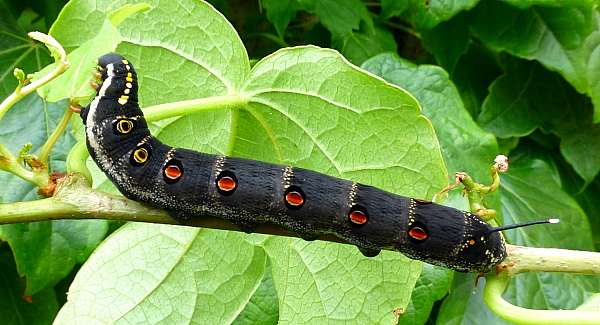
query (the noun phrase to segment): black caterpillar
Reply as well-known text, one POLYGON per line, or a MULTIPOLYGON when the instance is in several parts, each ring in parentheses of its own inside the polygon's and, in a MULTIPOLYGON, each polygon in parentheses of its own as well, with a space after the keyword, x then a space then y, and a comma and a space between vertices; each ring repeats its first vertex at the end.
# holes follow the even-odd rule
POLYGON ((501 263, 507 255, 504 240, 499 231, 516 226, 493 227, 476 215, 449 207, 393 194, 377 188, 325 175, 311 170, 239 158, 214 155, 167 146, 150 134, 137 97, 138 88, 136 73, 132 65, 120 55, 112 53, 100 57, 98 70, 101 74, 102 84, 98 86, 97 95, 89 105, 81 110, 81 116, 85 125, 88 150, 99 167, 127 198, 152 203, 164 208, 176 221, 183 224, 191 217, 209 214, 227 219, 244 231, 251 232, 258 223, 270 222, 290 229, 306 240, 314 240, 321 234, 331 233, 356 245, 365 256, 373 257, 382 249, 399 251, 408 257, 462 272, 486 272, 501 263))

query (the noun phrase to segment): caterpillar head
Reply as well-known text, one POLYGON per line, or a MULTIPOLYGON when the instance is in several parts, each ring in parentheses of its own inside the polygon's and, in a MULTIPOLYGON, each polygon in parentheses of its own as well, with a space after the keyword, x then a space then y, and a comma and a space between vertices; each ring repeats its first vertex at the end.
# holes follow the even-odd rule
POLYGON ((475 214, 423 201, 413 200, 410 210, 408 223, 405 236, 406 240, 405 244, 408 256, 432 264, 463 272, 486 272, 501 263, 507 256, 504 239, 500 231, 532 224, 554 222, 549 220, 501 227, 493 227, 487 222, 475 214))

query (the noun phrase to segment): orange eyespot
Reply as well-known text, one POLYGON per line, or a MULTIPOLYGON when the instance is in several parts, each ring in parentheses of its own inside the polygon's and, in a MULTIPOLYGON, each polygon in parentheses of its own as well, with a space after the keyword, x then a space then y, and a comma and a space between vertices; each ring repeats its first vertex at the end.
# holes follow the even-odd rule
POLYGON ((469 243, 470 245, 474 245, 475 244, 475 240, 471 239, 470 238, 469 243))
POLYGON ((302 195, 298 192, 294 191, 292 191, 288 193, 285 198, 286 198, 287 203, 294 206, 299 206, 304 203, 304 199, 302 195))
POLYGON ((169 178, 170 179, 174 179, 172 180, 179 178, 182 174, 181 170, 178 166, 174 165, 168 165, 164 170, 165 176, 169 178))
POLYGON ((216 179, 216 188, 218 193, 224 196, 229 196, 234 193, 238 186, 238 181, 236 176, 233 172, 225 170, 225 171, 220 172, 216 179))
POLYGON ((132 121, 128 120, 119 120, 117 124, 117 131, 123 134, 126 134, 132 131, 134 126, 132 121))
POLYGON ((133 156, 133 157, 136 162, 141 164, 146 162, 148 158, 149 157, 148 152, 145 148, 140 148, 136 150, 135 149, 133 156))
POLYGON ((235 189, 237 185, 237 182, 232 178, 228 176, 225 176, 217 180, 217 184, 220 190, 225 191, 231 191, 235 189))
POLYGON ((296 186, 292 185, 287 188, 284 194, 284 198, 286 206, 290 209, 295 210, 293 209, 298 209, 303 206, 306 201, 306 197, 302 189, 296 186))
POLYGON ((423 229, 419 227, 415 226, 416 227, 411 228, 408 233, 412 238, 418 240, 418 241, 422 241, 428 238, 428 233, 423 229))
POLYGON ((352 223, 359 225, 365 224, 368 220, 368 218, 366 214, 363 211, 357 210, 353 211, 352 210, 349 214, 349 218, 352 223))

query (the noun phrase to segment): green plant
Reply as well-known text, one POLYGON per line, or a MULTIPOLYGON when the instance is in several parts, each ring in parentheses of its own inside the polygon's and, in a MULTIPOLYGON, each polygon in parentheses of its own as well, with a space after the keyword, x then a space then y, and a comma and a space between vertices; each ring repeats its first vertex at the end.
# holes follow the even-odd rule
MULTIPOLYGON (((474 277, 424 265, 419 278, 420 263, 390 252, 377 259, 363 259, 352 246, 213 230, 129 223, 104 240, 106 233, 121 225, 106 219, 132 220, 132 212, 148 211, 140 220, 171 223, 163 212, 100 193, 115 191, 85 158, 81 120, 74 117, 66 135, 54 145, 43 145, 59 119, 69 120, 68 103, 64 98, 84 102, 94 92, 87 84, 97 56, 115 50, 132 60, 140 72, 141 104, 160 138, 166 143, 205 151, 297 165, 379 186, 403 195, 429 198, 448 183, 448 172, 465 171, 482 183, 489 179, 488 168, 495 155, 501 152, 510 156, 512 168, 503 178, 502 194, 489 198, 492 207, 501 207, 505 224, 560 216, 560 226, 539 227, 507 233, 509 242, 520 245, 591 250, 597 201, 597 126, 594 122, 598 74, 594 58, 598 17, 594 2, 525 2, 463 1, 451 11, 437 7, 444 2, 422 3, 382 1, 380 14, 360 1, 262 2, 267 16, 245 9, 246 16, 231 15, 252 58, 261 59, 251 71, 245 47, 227 21, 205 3, 191 1, 178 5, 162 1, 125 8, 114 3, 110 14, 104 14, 111 1, 74 1, 67 5, 49 31, 69 52, 70 70, 38 91, 48 102, 33 94, 15 103, 8 111, 0 109, 0 142, 4 159, 31 140, 33 153, 51 170, 85 171, 90 167, 96 193, 75 176, 50 202, 37 199, 34 185, 1 172, 0 223, 93 217, 105 220, 63 220, 5 225, 0 229, 0 258, 5 285, 3 323, 48 323, 54 318, 74 273, 78 273, 69 298, 91 308, 87 311, 71 301, 61 312, 56 323, 87 316, 127 321, 144 316, 146 322, 168 318, 172 322, 197 321, 205 323, 246 322, 325 322, 394 323, 394 310, 405 309, 400 322, 424 323, 430 316, 439 324, 499 322, 481 300, 481 288, 473 295, 474 277), (344 58, 406 90, 416 97, 433 128, 420 115, 413 97, 349 65, 344 58), (438 62, 439 66, 412 63, 394 54, 378 53, 395 49, 401 39, 400 53, 421 52, 420 43, 433 55, 410 56, 418 63, 438 62), (311 46, 275 51, 284 44, 297 45, 306 43, 335 47, 345 56, 311 46), (103 242, 80 272, 71 269, 86 259, 103 242), (429 317, 434 302, 444 297, 451 286, 451 292, 429 317), (192 287, 188 279, 201 283, 210 285, 192 287), (113 289, 89 294, 100 286, 113 289), (418 40, 416 49, 405 39, 418 40), (17 298, 24 293, 32 302, 17 298)), ((530 273, 512 279, 506 297, 528 308, 573 309, 597 291, 597 277, 530 273)), ((3 24, 2 99, 16 88, 10 73, 17 66, 31 73, 51 62, 43 49, 16 36, 23 35, 16 22, 3 24)), ((460 193, 452 193, 447 204, 468 208, 460 193)), ((23 152, 22 158, 34 165, 34 160, 23 152)), ((227 14, 232 4, 218 6, 227 14)), ((46 179, 48 170, 34 176, 46 179)))

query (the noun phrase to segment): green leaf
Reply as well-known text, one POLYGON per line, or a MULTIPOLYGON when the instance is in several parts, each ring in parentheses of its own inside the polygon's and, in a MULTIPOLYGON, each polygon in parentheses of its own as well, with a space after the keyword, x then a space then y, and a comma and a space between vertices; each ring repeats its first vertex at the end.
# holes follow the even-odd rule
POLYGON ((600 293, 592 296, 584 303, 580 305, 577 309, 577 310, 588 311, 596 311, 596 312, 600 311, 600 293))
POLYGON ((221 324, 231 322, 244 307, 261 282, 265 272, 266 255, 263 249, 248 243, 244 239, 247 235, 231 232, 172 226, 129 223, 111 235, 80 270, 71 286, 67 304, 60 311, 54 324, 95 322, 104 324, 116 321, 162 323, 160 322, 184 323, 221 324))
POLYGON ((477 21, 471 28, 484 44, 496 51, 505 51, 518 57, 530 60, 537 60, 550 70, 559 72, 578 92, 587 94, 595 105, 594 122, 600 122, 600 62, 598 58, 600 14, 595 10, 590 10, 573 7, 550 8, 546 7, 532 7, 521 11, 499 1, 485 1, 476 9, 477 21))
MULTIPOLYGON (((74 100, 90 97, 94 92, 89 83, 92 77, 91 72, 96 65, 94 62, 102 54, 114 51, 117 44, 121 42, 120 36, 113 25, 107 19, 97 36, 89 40, 80 47, 68 54, 68 59, 71 65, 69 69, 50 83, 42 87, 37 89, 38 94, 47 101, 54 102, 67 98, 74 100)), ((54 69, 54 64, 50 64, 46 68, 35 74, 34 80, 42 77, 54 69)))
POLYGON ((594 242, 597 250, 600 243, 600 203, 597 199, 600 195, 600 179, 596 178, 593 182, 586 187, 584 191, 576 191, 576 193, 570 193, 578 202, 587 214, 594 237, 594 242))
POLYGON ((88 220, 84 221, 66 220, 56 220, 58 221, 16 224, 3 227, 0 233, 1 237, 10 243, 18 264, 19 274, 27 277, 27 295, 32 295, 55 285, 71 271, 75 264, 83 263, 89 256, 95 248, 105 237, 108 221, 104 220, 88 220))
POLYGON ((372 20, 369 15, 365 5, 361 0, 316 0, 314 13, 318 15, 320 21, 327 29, 331 31, 333 37, 336 37, 348 34, 355 30, 359 30, 361 21, 362 21, 372 26, 372 20))
POLYGON ((451 291, 447 298, 443 300, 436 320, 436 324, 465 324, 499 324, 497 325, 512 324, 505 321, 493 313, 485 304, 483 300, 483 290, 485 286, 485 278, 479 278, 476 286, 476 275, 472 274, 455 273, 451 291))
MULTIPOLYGON (((427 65, 416 66, 394 54, 383 54, 368 60, 362 67, 381 77, 410 91, 420 102, 423 108, 423 114, 429 118, 437 134, 445 161, 448 167, 449 178, 453 179, 453 173, 460 171, 466 172, 478 182, 485 183, 490 181, 489 168, 498 152, 497 145, 494 138, 480 129, 474 122, 464 108, 458 92, 449 79, 447 73, 439 67, 427 65), (466 156, 470 159, 459 159, 466 156)), ((468 210, 468 204, 464 198, 460 198, 461 194, 456 191, 451 192, 452 198, 450 205, 468 210)), ((490 201, 493 207, 495 200, 490 201)))
POLYGON ((284 39, 285 31, 291 21, 296 15, 298 10, 306 9, 306 4, 297 0, 263 0, 262 3, 263 8, 266 10, 266 14, 267 18, 274 26, 280 39, 284 39))
POLYGON ((270 325, 270 324, 274 325, 278 324, 278 297, 271 273, 270 263, 267 263, 265 274, 259 286, 250 300, 241 313, 235 319, 232 324, 237 325, 242 325, 246 324, 250 325, 255 324, 270 325))
MULTIPOLYGON (((560 189, 557 173, 540 159, 512 161, 510 170, 502 176, 502 198, 505 220, 507 224, 518 223, 549 218, 561 218, 561 224, 522 228, 506 232, 507 239, 511 244, 538 247, 550 247, 592 251, 593 247, 590 227, 586 216, 575 201, 560 189), (556 238, 566 238, 557 242, 556 238)), ((545 309, 574 309, 595 292, 599 284, 598 278, 580 275, 550 273, 552 274, 523 274, 512 279, 505 294, 507 300, 524 308, 545 309), (560 288, 555 284, 561 283, 560 288)))
POLYGON ((433 306, 436 301, 440 300, 446 296, 450 288, 452 281, 451 270, 427 264, 423 264, 423 269, 419 278, 416 283, 411 297, 411 301, 406 312, 401 315, 399 324, 425 324, 431 312, 433 306))
MULTIPOLYGON (((0 237, 11 245, 22 276, 27 276, 27 294, 35 294, 55 284, 70 271, 74 264, 82 262, 101 239, 91 246, 83 247, 80 242, 74 243, 74 247, 65 247, 65 243, 52 238, 53 236, 71 234, 68 230, 64 233, 56 232, 56 227, 60 228, 59 224, 49 223, 32 224, 28 231, 23 232, 25 225, 4 225, 0 227, 0 237)), ((66 102, 54 103, 46 103, 36 94, 30 94, 12 106, 0 122, 0 142, 16 155, 26 142, 31 142, 33 146, 32 153, 37 155, 50 134, 60 120, 66 108, 66 102)), ((32 43, 28 38, 22 39, 22 35, 7 33, 0 33, 0 39, 7 41, 0 41, 2 51, 10 54, 3 57, 1 69, 3 78, 1 82, 2 86, 1 98, 5 97, 14 90, 17 83, 10 72, 17 66, 28 74, 41 69, 43 65, 50 62, 49 53, 39 50, 45 47, 32 43)), ((0 200, 4 203, 32 200, 38 198, 36 187, 12 174, 1 172, 0 183, 4 185, 0 195, 0 200)), ((68 133, 57 142, 48 162, 48 169, 65 172, 66 151, 74 144, 73 137, 68 133)))
POLYGON ((373 27, 368 27, 364 23, 360 31, 349 33, 340 37, 335 37, 332 41, 332 46, 341 52, 342 55, 354 64, 359 65, 361 64, 366 60, 378 54, 385 52, 397 52, 397 45, 392 34, 386 29, 377 26, 373 27))
POLYGON ((559 7, 576 7, 581 8, 590 9, 594 8, 598 3, 594 0, 504 0, 502 1, 520 9, 525 9, 534 6, 559 7))
POLYGON ((25 296, 25 280, 17 272, 13 256, 10 252, 2 249, 0 256, 0 323, 6 325, 35 324, 49 324, 54 318, 58 310, 58 306, 55 294, 52 288, 45 289, 31 296, 25 296))
MULTIPOLYGON (((489 182, 489 167, 498 151, 495 139, 477 126, 463 106, 460 96, 444 70, 438 67, 426 65, 417 66, 393 54, 382 54, 371 59, 363 64, 364 68, 410 91, 420 102, 423 108, 423 112, 431 121, 437 133, 444 158, 448 165, 449 177, 456 171, 466 171, 477 181, 483 183, 489 182)), ((438 322, 456 324, 474 322, 483 324, 487 318, 492 323, 499 318, 490 312, 481 299, 479 289, 477 295, 473 295, 474 277, 470 275, 455 274, 455 280, 452 285, 451 294, 443 303, 438 315, 438 322)), ((468 204, 459 191, 452 191, 448 204, 468 211, 468 204)), ((414 296, 412 306, 427 309, 427 304, 433 303, 434 299, 414 296), (427 303, 417 305, 420 301, 415 299, 425 299, 427 303)), ((486 198, 492 207, 500 207, 497 194, 486 198)), ((431 279, 424 273, 420 279, 427 282, 440 281, 434 273, 431 279)), ((423 312, 414 316, 409 308, 408 320, 416 317, 423 318, 423 312)), ((451 279, 447 273, 445 281, 451 279)))
POLYGON ((381 15, 387 19, 395 16, 414 25, 416 29, 423 30, 432 29, 440 23, 450 19, 460 12, 473 8, 479 1, 477 0, 448 0, 432 1, 414 0, 404 1, 382 0, 382 11, 381 15))
POLYGON ((437 62, 451 75, 453 74, 455 67, 460 57, 467 52, 470 40, 470 33, 469 26, 471 22, 471 15, 464 13, 460 13, 448 21, 440 23, 432 29, 421 32, 423 45, 427 50, 435 56, 437 62))
POLYGON ((82 45, 90 40, 92 36, 98 34, 107 19, 107 12, 111 9, 113 10, 119 7, 114 1, 108 0, 78 0, 68 2, 63 8, 55 22, 50 29, 50 34, 58 41, 59 41, 68 53, 82 45), (78 33, 72 33, 75 29, 78 33))
POLYGON ((273 276, 280 298, 280 320, 295 324, 320 323, 333 320, 366 324, 390 324, 395 321, 394 310, 408 303, 411 291, 421 268, 421 262, 410 260, 398 253, 385 251, 375 258, 367 259, 356 254, 356 248, 346 245, 340 245, 321 242, 308 242, 298 239, 271 237, 266 243, 265 247, 271 259, 273 276))
POLYGON ((471 43, 466 54, 462 56, 459 60, 452 76, 452 80, 455 84, 460 94, 466 109, 475 120, 481 112, 481 107, 488 94, 489 85, 503 72, 499 66, 496 53, 485 47, 479 43, 471 43))
POLYGON ((491 86, 489 95, 484 102, 478 122, 485 130, 493 133, 500 137, 508 137, 528 135, 538 127, 546 133, 554 133, 561 138, 560 149, 565 158, 586 182, 591 182, 600 170, 600 145, 597 140, 600 135, 600 126, 592 123, 592 106, 588 98, 577 93, 557 74, 546 70, 537 63, 508 58, 504 61, 506 74, 498 78, 491 86))
POLYGON ((386 20, 393 17, 399 16, 407 10, 409 6, 409 1, 381 0, 381 17, 386 20))
MULTIPOLYGON (((250 70, 245 50, 230 24, 205 3, 185 4, 193 19, 165 14, 180 6, 156 1, 148 12, 122 22, 117 28, 124 41, 116 48, 136 66, 140 85, 141 107, 182 100, 205 98, 206 110, 188 110, 201 113, 171 119, 157 124, 157 134, 165 143, 213 153, 223 153, 270 162, 282 162, 377 186, 400 194, 430 197, 447 183, 438 145, 428 121, 420 115, 419 106, 409 94, 351 65, 335 51, 309 46, 281 50, 263 59, 250 70), (230 99, 245 103, 234 109, 223 110, 230 99), (165 36, 165 30, 178 32, 165 36), (144 28, 144 39, 138 34, 144 28)), ((338 319, 393 320, 394 309, 405 308, 420 268, 420 262, 408 260, 398 253, 384 252, 381 257, 370 259, 363 257, 355 247, 329 243, 312 243, 284 238, 272 238, 283 243, 267 249, 280 302, 280 322, 288 322, 313 315, 317 318, 338 319), (280 275, 296 272, 289 262, 304 263, 296 256, 318 251, 322 257, 305 263, 304 269, 324 269, 306 278, 308 283, 280 275), (365 288, 356 283, 354 274, 369 274, 369 269, 385 276, 363 281, 365 288), (389 297, 387 305, 366 303, 366 297, 389 297), (333 274, 347 273, 342 282, 333 274), (320 289, 306 293, 305 286, 320 289), (321 307, 311 310, 315 300, 321 307), (365 301, 358 309, 355 301, 365 301)), ((106 274, 92 281, 102 281, 108 290, 95 292, 93 301, 79 294, 72 294, 68 305, 61 313, 61 320, 89 316, 91 310, 104 310, 108 300, 132 298, 111 295, 116 282, 130 283, 109 267, 106 274), (88 311, 73 306, 85 305, 88 311)), ((212 316, 202 310, 204 304, 182 306, 183 310, 164 312, 164 319, 176 322, 180 314, 201 323, 220 323, 224 318, 237 316, 254 293, 256 286, 239 290, 245 298, 234 301, 227 316, 216 310, 212 316)), ((182 236, 180 240, 190 255, 203 256, 206 247, 220 247, 224 250, 240 250, 234 239, 220 245, 213 236, 197 246, 198 236, 182 236)), ((221 261, 195 260, 189 263, 172 262, 161 266, 165 271, 171 267, 177 273, 179 263, 194 269, 205 263, 216 269, 233 267, 221 261)), ((137 256, 125 242, 109 240, 99 251, 114 251, 127 256, 137 256)), ((165 249, 147 232, 155 227, 138 225, 135 237, 139 242, 150 241, 154 250, 165 249)), ((148 317, 145 308, 155 302, 149 297, 133 307, 126 317, 148 317)), ((80 274, 93 274, 88 265, 103 263, 102 253, 95 253, 80 274)), ((90 286, 78 277, 71 292, 80 292, 78 288, 90 286)), ((165 291, 171 285, 169 281, 155 282, 157 291, 165 291)), ((203 284, 214 288, 222 285, 221 280, 209 278, 203 284)), ((123 259, 124 269, 137 267, 129 259, 123 259)), ((216 293, 214 298, 229 301, 228 293, 216 293)), ((250 238, 246 235, 227 233, 231 238, 250 238)), ((151 275, 139 274, 140 279, 155 280, 151 275)), ((242 274, 253 277, 254 272, 249 269, 242 274)), ((260 275, 253 283, 257 286, 264 276, 260 275)), ((231 255, 220 250, 215 256, 231 255)), ((181 288, 195 287, 183 282, 181 288)), ((171 112, 168 105, 161 109, 171 112)))
POLYGON ((506 224, 518 223, 549 218, 559 218, 564 221, 555 226, 548 225, 507 231, 507 239, 511 244, 538 247, 552 247, 582 250, 589 250, 593 248, 590 228, 587 218, 575 200, 561 190, 556 171, 552 170, 541 160, 533 159, 527 161, 512 161, 509 171, 502 175, 502 199, 506 224), (556 238, 570 238, 557 244, 556 238), (577 236, 571 236, 576 232, 577 236))

